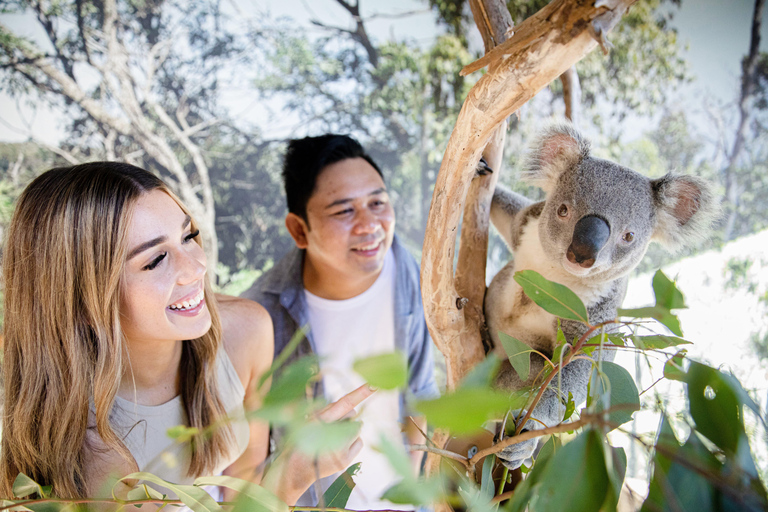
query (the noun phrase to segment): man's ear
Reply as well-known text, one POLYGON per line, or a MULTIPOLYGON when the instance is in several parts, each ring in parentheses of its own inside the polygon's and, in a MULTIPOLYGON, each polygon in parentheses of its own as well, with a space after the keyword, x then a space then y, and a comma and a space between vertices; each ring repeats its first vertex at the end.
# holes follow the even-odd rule
POLYGON ((307 236, 309 229, 306 221, 299 216, 293 213, 288 213, 285 220, 285 224, 288 231, 299 249, 306 249, 308 245, 307 236))

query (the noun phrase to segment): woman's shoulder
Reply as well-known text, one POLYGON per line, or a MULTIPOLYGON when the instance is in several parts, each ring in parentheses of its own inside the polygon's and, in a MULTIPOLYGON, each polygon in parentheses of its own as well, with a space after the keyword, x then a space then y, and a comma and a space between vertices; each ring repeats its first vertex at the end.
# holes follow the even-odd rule
POLYGON ((269 314, 262 306, 255 302, 247 299, 224 295, 216 295, 221 318, 223 345, 238 374, 245 385, 254 378, 258 377, 271 366, 274 350, 274 336, 272 322, 269 314))

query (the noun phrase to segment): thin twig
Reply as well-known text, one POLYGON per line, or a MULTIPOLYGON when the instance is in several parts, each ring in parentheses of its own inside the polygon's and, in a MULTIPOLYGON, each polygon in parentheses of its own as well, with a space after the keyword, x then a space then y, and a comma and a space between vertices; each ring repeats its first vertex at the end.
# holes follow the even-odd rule
POLYGON ((436 448, 430 447, 426 445, 408 445, 407 448, 410 451, 424 451, 429 453, 433 453, 450 459, 455 460, 461 463, 469 470, 469 463, 467 458, 457 453, 447 450, 436 448))

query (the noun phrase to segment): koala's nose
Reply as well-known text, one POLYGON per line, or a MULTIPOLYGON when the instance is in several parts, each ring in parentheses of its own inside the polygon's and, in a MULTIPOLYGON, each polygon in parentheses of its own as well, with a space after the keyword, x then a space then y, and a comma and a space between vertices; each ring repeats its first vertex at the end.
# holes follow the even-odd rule
POLYGON ((567 257, 570 262, 577 264, 584 268, 589 268, 594 264, 598 254, 609 238, 610 232, 610 228, 606 221, 594 215, 589 215, 580 219, 576 224, 573 235, 572 242, 567 251, 567 257))

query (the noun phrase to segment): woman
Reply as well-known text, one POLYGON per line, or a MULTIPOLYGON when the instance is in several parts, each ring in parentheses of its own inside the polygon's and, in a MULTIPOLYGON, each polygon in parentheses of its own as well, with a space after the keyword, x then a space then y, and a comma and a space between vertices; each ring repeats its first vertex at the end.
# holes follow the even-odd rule
MULTIPOLYGON (((113 479, 143 469, 174 483, 190 483, 197 476, 223 473, 260 481, 259 468, 267 453, 269 426, 243 420, 244 404, 258 406, 256 385, 273 360, 272 324, 268 315, 257 303, 229 297, 213 297, 198 229, 181 202, 151 173, 127 164, 100 162, 50 170, 34 180, 20 196, 10 227, 4 253, 5 311, 3 378, 5 387, 0 464, 0 496, 11 497, 13 481, 21 471, 65 499, 109 493, 113 479), (197 429, 187 448, 167 438, 166 428, 180 423, 197 429)), ((280 455, 262 484, 288 503, 293 504, 316 477, 315 468, 295 452, 280 455)), ((320 473, 331 474, 346 467, 361 446, 358 439, 349 448, 320 460, 320 473)), ((329 421, 341 418, 372 391, 364 387, 322 412, 321 419, 329 421)))

